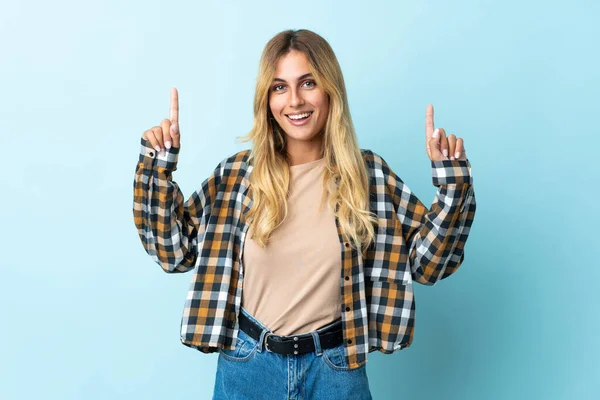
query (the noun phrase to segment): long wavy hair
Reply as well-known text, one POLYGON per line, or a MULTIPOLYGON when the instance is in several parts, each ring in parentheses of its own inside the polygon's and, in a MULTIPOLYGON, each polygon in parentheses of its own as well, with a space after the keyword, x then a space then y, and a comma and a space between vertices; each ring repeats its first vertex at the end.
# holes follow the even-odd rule
POLYGON ((344 242, 348 240, 353 248, 361 247, 363 253, 373 240, 377 218, 369 209, 369 183, 368 172, 358 144, 349 109, 344 79, 337 59, 328 42, 318 34, 306 29, 283 31, 274 36, 266 45, 261 56, 254 100, 254 118, 252 130, 246 135, 236 138, 242 142, 253 141, 249 162, 254 166, 250 176, 254 204, 246 217, 253 230, 252 237, 261 247, 265 247, 271 234, 284 220, 288 212, 288 199, 290 179, 289 160, 286 149, 286 134, 273 117, 269 104, 270 89, 278 60, 293 50, 304 53, 308 57, 310 71, 313 75, 318 86, 324 89, 329 98, 329 111, 322 135, 324 164, 322 206, 325 200, 332 213, 338 218, 344 242))

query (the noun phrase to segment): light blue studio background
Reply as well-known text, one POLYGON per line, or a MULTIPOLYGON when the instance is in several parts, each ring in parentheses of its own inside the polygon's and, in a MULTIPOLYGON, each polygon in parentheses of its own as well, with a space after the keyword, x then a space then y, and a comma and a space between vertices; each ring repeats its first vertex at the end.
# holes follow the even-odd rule
POLYGON ((436 125, 464 139, 474 178, 477 212, 460 271, 432 288, 415 284, 417 317, 412 347, 389 356, 371 352, 367 368, 374 399, 600 399, 600 347, 598 343, 599 265, 591 246, 600 221, 596 210, 599 106, 598 3, 591 1, 564 3, 502 1, 325 3, 235 2, 66 2, 19 1, 0 4, 2 172, 1 179, 2 256, 0 353, 0 399, 210 399, 218 354, 206 355, 181 345, 178 328, 191 274, 166 275, 143 250, 132 219, 132 184, 141 133, 168 116, 170 87, 180 89, 182 148, 176 179, 188 197, 221 159, 251 145, 234 141, 251 128, 253 93, 260 53, 270 37, 287 28, 309 28, 323 35, 334 48, 343 70, 360 146, 380 153, 423 202, 430 205, 435 193, 425 146, 424 122, 427 103, 434 104, 436 125))

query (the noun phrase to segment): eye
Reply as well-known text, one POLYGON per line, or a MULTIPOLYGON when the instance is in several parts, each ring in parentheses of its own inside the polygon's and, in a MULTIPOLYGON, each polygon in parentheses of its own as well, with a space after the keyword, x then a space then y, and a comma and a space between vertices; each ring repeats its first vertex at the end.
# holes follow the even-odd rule
POLYGON ((317 84, 315 83, 317 82, 310 80, 304 82, 306 85, 307 83, 312 84, 308 87, 313 87, 317 84))
POLYGON ((273 88, 273 91, 279 91, 278 88, 280 87, 284 87, 284 85, 278 84, 279 85, 275 85, 273 88))

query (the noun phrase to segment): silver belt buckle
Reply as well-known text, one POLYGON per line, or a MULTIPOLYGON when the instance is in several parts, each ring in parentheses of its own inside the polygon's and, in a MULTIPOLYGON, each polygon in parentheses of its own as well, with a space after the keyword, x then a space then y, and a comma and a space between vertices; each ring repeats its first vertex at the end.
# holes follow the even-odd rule
POLYGON ((267 332, 265 335, 264 341, 266 350, 269 352, 273 352, 273 351, 269 349, 268 344, 268 340, 267 342, 268 337, 272 335, 275 336, 274 333, 270 332, 267 332))

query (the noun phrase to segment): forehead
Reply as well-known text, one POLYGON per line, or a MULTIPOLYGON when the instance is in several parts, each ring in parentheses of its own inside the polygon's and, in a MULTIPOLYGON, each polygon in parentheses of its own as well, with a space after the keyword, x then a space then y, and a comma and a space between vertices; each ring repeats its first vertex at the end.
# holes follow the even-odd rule
POLYGON ((295 50, 294 49, 280 58, 277 63, 275 71, 275 77, 287 80, 293 79, 310 72, 308 58, 304 53, 295 50))

